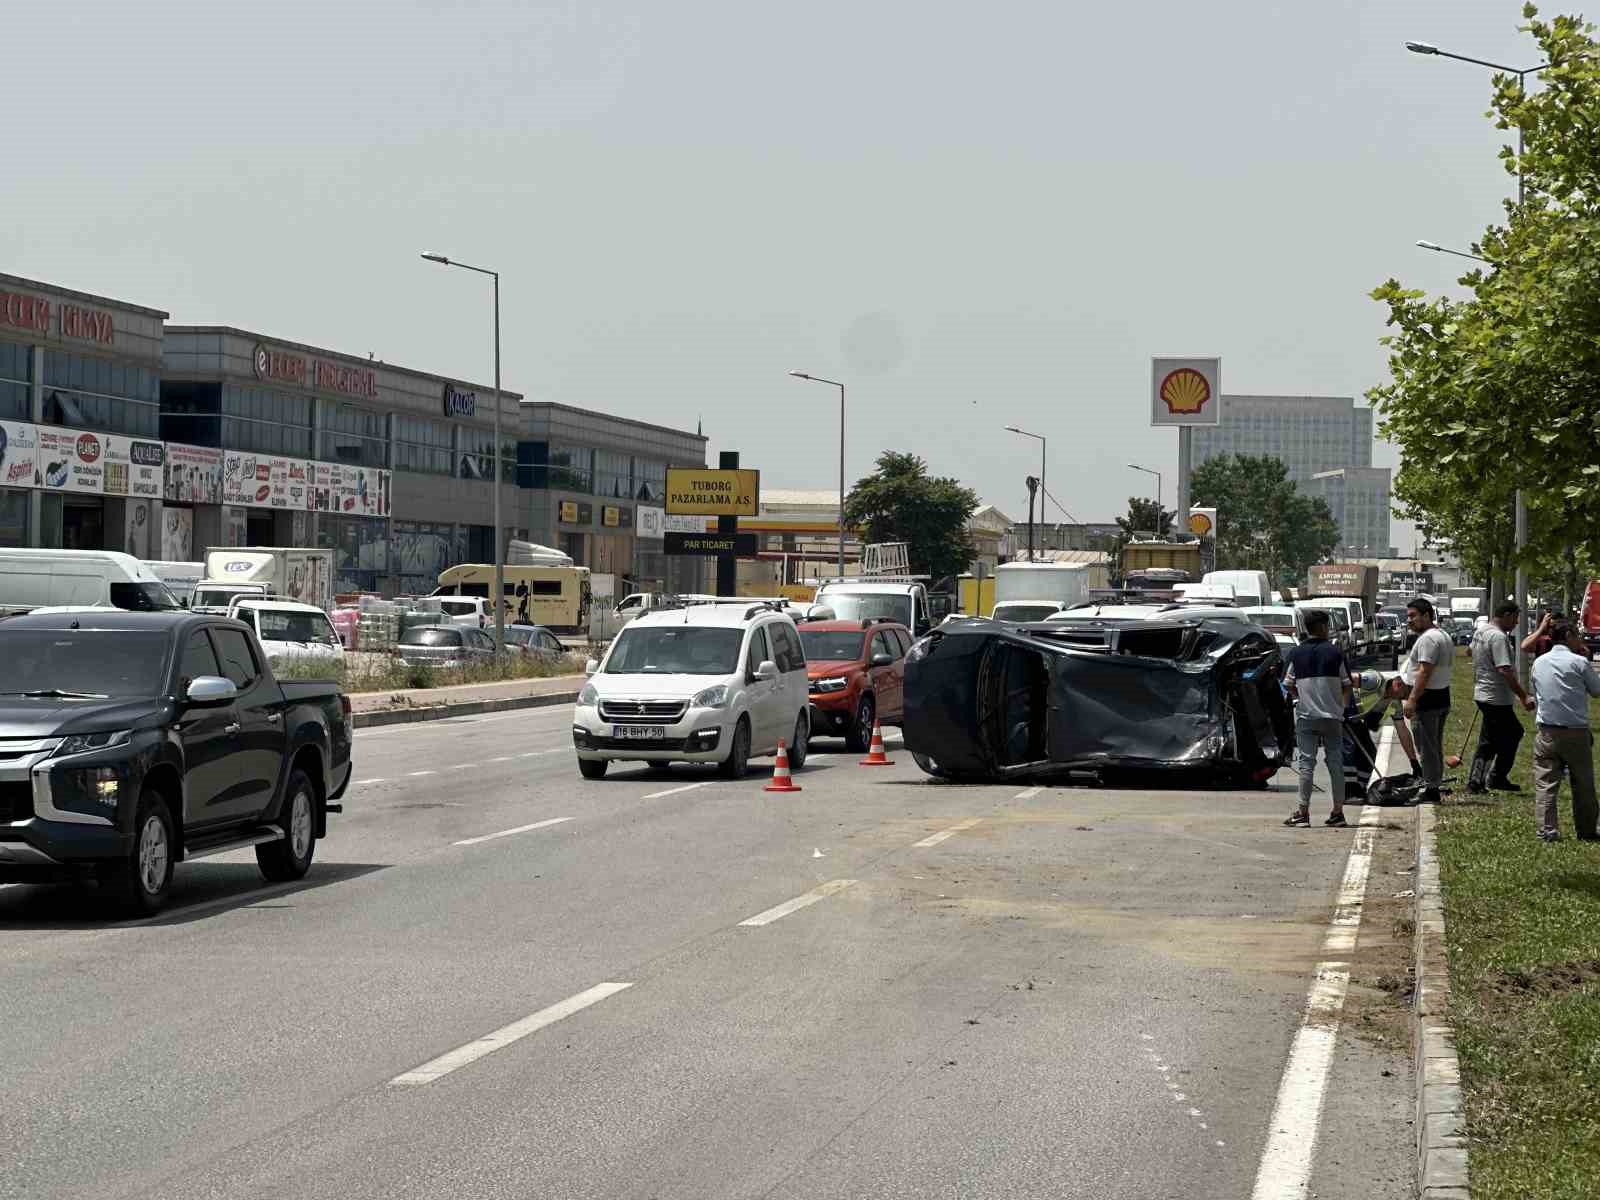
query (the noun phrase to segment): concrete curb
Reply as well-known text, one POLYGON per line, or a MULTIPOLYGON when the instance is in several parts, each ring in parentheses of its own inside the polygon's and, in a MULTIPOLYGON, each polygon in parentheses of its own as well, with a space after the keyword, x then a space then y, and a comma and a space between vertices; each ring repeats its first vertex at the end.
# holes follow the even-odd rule
POLYGON ((490 700, 408 707, 364 712, 353 714, 353 724, 356 729, 418 722, 518 709, 544 707, 576 703, 578 693, 575 689, 569 692, 564 692, 490 700))
POLYGON ((1470 1200, 1466 1118, 1460 1086, 1460 1071, 1449 1014, 1451 992, 1445 946, 1445 923, 1435 839, 1437 808, 1426 805, 1417 807, 1417 860, 1414 884, 1415 898, 1413 1047, 1415 1068, 1416 1115, 1415 1124, 1418 1157, 1417 1194, 1424 1200, 1470 1200))

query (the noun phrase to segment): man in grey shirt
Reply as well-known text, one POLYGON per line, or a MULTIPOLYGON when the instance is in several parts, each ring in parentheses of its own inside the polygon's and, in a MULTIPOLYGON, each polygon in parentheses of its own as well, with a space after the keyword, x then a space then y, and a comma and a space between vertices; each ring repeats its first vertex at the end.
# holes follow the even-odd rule
POLYGON ((1409 692, 1403 704, 1403 713, 1410 724, 1420 757, 1425 788, 1418 798, 1418 803, 1438 803, 1444 766, 1443 729, 1449 714, 1451 677, 1455 643, 1435 623, 1435 613, 1431 600, 1419 595, 1407 604, 1408 626, 1417 637, 1406 660, 1402 675, 1409 692))
POLYGON ((1470 646, 1474 675, 1474 698, 1481 717, 1481 730, 1468 778, 1467 792, 1516 791, 1509 777, 1524 732, 1513 704, 1513 697, 1531 712, 1536 704, 1523 689, 1513 666, 1511 632, 1516 626, 1520 607, 1511 599, 1498 604, 1492 619, 1474 632, 1470 646))
POLYGON ((1563 774, 1570 778, 1575 833, 1580 840, 1597 840, 1597 810, 1593 756, 1593 737, 1588 724, 1588 698, 1600 696, 1600 678, 1589 660, 1589 654, 1580 632, 1567 622, 1558 620, 1551 628, 1552 648, 1534 662, 1531 675, 1537 705, 1534 768, 1536 791, 1535 811, 1538 836, 1549 843, 1559 840, 1557 800, 1563 774))

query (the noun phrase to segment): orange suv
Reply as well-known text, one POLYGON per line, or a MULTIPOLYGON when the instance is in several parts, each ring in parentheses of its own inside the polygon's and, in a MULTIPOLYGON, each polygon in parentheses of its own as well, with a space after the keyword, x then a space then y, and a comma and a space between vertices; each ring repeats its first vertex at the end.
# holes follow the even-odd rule
POLYGON ((913 639, 907 627, 884 618, 861 621, 806 621, 798 627, 807 663, 812 737, 843 736, 850 751, 864 751, 869 745, 874 718, 897 727, 903 719, 905 654, 913 639))

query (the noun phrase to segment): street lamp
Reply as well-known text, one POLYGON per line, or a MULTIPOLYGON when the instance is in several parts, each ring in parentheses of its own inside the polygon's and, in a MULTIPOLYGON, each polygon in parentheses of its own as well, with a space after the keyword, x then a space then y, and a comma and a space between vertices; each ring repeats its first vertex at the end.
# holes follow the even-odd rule
MULTIPOLYGON (((1038 482, 1040 495, 1039 512, 1039 522, 1041 526, 1046 523, 1045 514, 1045 505, 1049 499, 1045 483, 1046 479, 1046 462, 1047 440, 1044 435, 1030 432, 1015 426, 1007 425, 1004 430, 1023 436, 1039 440, 1041 444, 1041 468, 1038 482)), ((1043 532, 1041 528, 1040 549, 1044 549, 1043 544, 1043 532)))
MULTIPOLYGON (((1156 480, 1156 495, 1157 505, 1156 522, 1158 526, 1161 522, 1161 472, 1130 463, 1128 468, 1154 476, 1156 480)), ((1156 531, 1157 538, 1163 536, 1163 531, 1159 527, 1156 531)))
POLYGON ((422 252, 423 260, 491 276, 493 280, 494 356, 494 402, 493 419, 494 465, 492 504, 494 544, 495 641, 497 653, 503 654, 505 647, 504 584, 504 544, 502 534, 501 494, 502 482, 501 405, 500 389, 501 385, 499 295, 499 272, 463 263, 434 252, 422 252))
POLYGON ((799 379, 837 387, 839 391, 840 414, 839 449, 839 485, 838 542, 838 573, 841 578, 844 574, 845 529, 845 385, 841 382, 814 376, 798 370, 791 370, 787 374, 799 379))
MULTIPOLYGON (((1514 584, 1519 611, 1516 660, 1519 677, 1526 677, 1526 657, 1520 646, 1527 633, 1528 619, 1525 608, 1527 578, 1521 555, 1526 548, 1528 519, 1524 490, 1520 487, 1515 490, 1514 509, 1514 543, 1517 556, 1514 584)), ((1406 50, 1420 55, 1445 57, 1488 68, 1494 71, 1517 76, 1519 99, 1525 92, 1526 77, 1548 68, 1552 63, 1543 63, 1527 68, 1516 68, 1442 50, 1433 44, 1417 41, 1406 41, 1406 50)), ((1518 209, 1524 204, 1525 180, 1522 160, 1524 147, 1523 131, 1519 124, 1517 149, 1518 209)))
POLYGON ((1493 265, 1492 260, 1477 254, 1448 248, 1427 240, 1418 239, 1415 244, 1419 248, 1430 251, 1444 253, 1475 260, 1493 265))

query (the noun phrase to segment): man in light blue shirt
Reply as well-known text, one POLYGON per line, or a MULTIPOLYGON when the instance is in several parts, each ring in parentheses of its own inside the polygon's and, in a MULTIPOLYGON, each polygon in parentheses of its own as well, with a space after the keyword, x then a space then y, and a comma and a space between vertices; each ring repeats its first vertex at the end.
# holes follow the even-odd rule
POLYGON ((1563 620, 1551 628, 1552 648, 1534 662, 1531 677, 1536 703, 1537 732, 1534 745, 1535 805, 1538 836, 1549 843, 1559 840, 1557 800, 1563 774, 1571 779, 1574 831, 1580 840, 1597 840, 1597 808, 1593 759, 1593 739, 1588 720, 1588 698, 1600 696, 1600 678, 1589 660, 1589 653, 1580 632, 1563 620))

